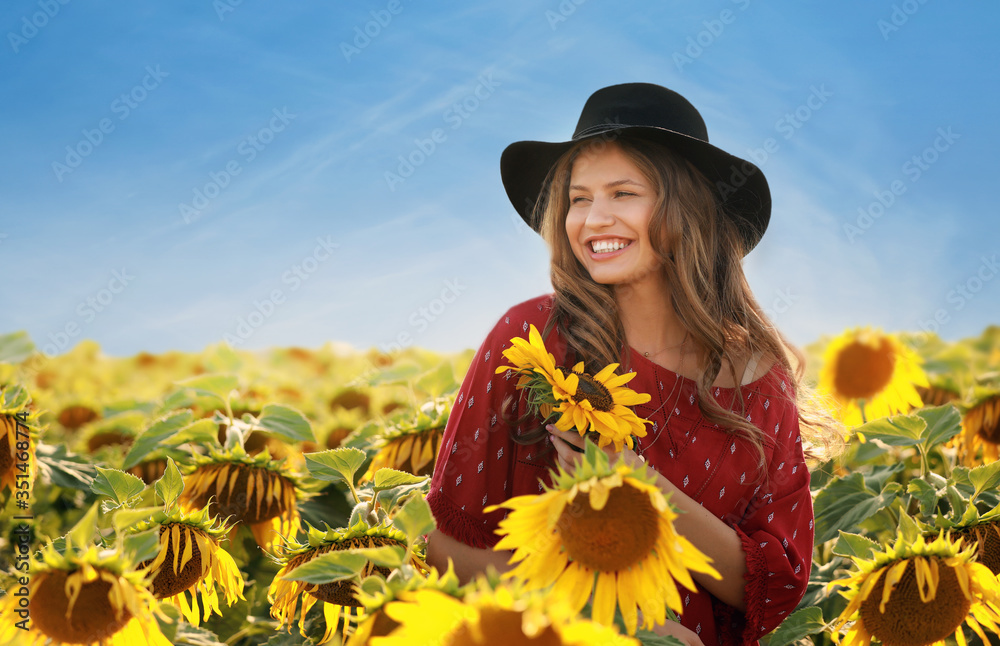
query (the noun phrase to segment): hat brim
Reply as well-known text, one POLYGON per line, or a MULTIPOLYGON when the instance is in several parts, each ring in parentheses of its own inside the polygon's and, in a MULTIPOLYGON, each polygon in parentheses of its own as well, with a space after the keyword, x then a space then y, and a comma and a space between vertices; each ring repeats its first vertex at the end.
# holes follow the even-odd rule
POLYGON ((620 135, 633 135, 639 138, 661 143, 690 161, 711 183, 726 212, 734 217, 746 243, 745 252, 749 252, 760 240, 769 223, 771 206, 770 190, 763 172, 753 163, 730 154, 700 139, 666 129, 647 126, 625 126, 608 129, 566 142, 521 141, 509 145, 501 155, 501 176, 507 195, 518 214, 534 231, 539 231, 541 223, 535 221, 534 208, 549 171, 563 154, 581 141, 604 139, 610 141, 620 135))

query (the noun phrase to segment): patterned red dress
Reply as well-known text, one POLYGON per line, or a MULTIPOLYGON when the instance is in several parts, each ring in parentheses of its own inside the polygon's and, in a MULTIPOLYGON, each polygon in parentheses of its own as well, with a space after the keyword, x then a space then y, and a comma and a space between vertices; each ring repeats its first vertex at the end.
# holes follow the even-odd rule
MULTIPOLYGON (((757 454, 745 441, 704 420, 697 405, 695 384, 631 351, 632 370, 638 373, 628 387, 653 396, 648 404, 634 407, 636 414, 653 422, 638 447, 649 465, 733 528, 739 534, 746 559, 745 614, 727 605, 699 586, 698 592, 682 591, 684 606, 680 623, 697 633, 707 646, 718 644, 755 644, 758 638, 774 629, 795 607, 805 592, 810 571, 813 534, 813 517, 808 473, 803 456, 797 413, 790 382, 779 363, 763 377, 741 388, 747 419, 767 434, 766 478, 757 478, 757 454)), ((548 470, 554 463, 554 450, 545 451, 547 442, 527 446, 514 443, 501 411, 504 399, 515 392, 513 375, 494 373, 505 361, 502 352, 515 336, 527 337, 530 324, 542 331, 550 313, 552 295, 532 299, 510 309, 495 326, 475 356, 457 398, 443 438, 427 500, 442 532, 472 547, 490 548, 500 539, 494 532, 506 510, 483 514, 483 508, 520 495, 539 493, 550 482, 548 470)), ((565 365, 565 344, 554 330, 545 343, 561 365, 565 365)), ((734 388, 715 388, 713 394, 722 406, 734 411, 734 388)))

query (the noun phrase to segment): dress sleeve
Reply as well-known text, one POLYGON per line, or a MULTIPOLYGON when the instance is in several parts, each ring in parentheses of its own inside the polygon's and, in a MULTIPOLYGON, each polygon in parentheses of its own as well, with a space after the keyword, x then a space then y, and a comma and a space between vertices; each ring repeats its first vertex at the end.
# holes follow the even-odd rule
POLYGON ((754 408, 763 421, 759 426, 774 443, 768 466, 767 476, 738 522, 731 523, 741 540, 746 559, 745 612, 742 616, 721 602, 715 602, 720 627, 730 634, 729 643, 752 644, 775 628, 793 611, 806 591, 812 560, 814 521, 809 483, 810 477, 803 455, 797 408, 790 398, 791 386, 782 374, 775 379, 779 389, 774 396, 759 396, 754 408))
POLYGON ((500 538, 493 532, 504 515, 502 509, 485 515, 483 508, 510 498, 513 461, 517 446, 512 440, 502 411, 504 399, 515 393, 515 380, 504 374, 495 374, 496 368, 507 363, 501 352, 509 346, 511 337, 522 336, 518 319, 515 325, 508 314, 498 322, 475 355, 458 394, 444 433, 427 498, 439 530, 451 537, 473 547, 490 549, 500 538))

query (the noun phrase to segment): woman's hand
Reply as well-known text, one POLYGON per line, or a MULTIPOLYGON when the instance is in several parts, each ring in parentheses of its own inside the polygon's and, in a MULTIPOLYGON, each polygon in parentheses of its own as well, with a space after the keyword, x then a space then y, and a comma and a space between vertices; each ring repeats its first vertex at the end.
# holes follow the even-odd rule
MULTIPOLYGON (((581 458, 586 440, 576 430, 560 431, 550 423, 545 429, 550 433, 553 445, 558 453, 558 464, 571 473, 581 458)), ((608 443, 602 450, 608 455, 610 463, 613 464, 620 458, 624 459, 625 463, 636 469, 645 462, 630 448, 623 446, 621 453, 614 450, 614 443, 608 443)))
POLYGON ((550 434, 551 441, 558 455, 557 462, 563 469, 571 473, 575 471, 577 463, 582 459, 585 443, 585 439, 574 430, 566 431, 559 431, 552 423, 545 427, 550 434))
POLYGON ((704 646, 698 635, 687 628, 676 622, 668 620, 665 624, 658 625, 654 627, 653 632, 658 635, 663 636, 673 636, 689 646, 704 646))

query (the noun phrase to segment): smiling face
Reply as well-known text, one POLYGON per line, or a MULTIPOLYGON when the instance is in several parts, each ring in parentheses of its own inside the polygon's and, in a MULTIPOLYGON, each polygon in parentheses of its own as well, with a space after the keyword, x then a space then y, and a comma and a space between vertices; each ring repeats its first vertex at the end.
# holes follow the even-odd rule
POLYGON ((595 282, 610 285, 636 285, 650 281, 662 281, 661 262, 649 239, 649 225, 659 202, 656 188, 619 146, 613 144, 580 155, 574 162, 571 171, 569 193, 569 208, 565 222, 565 229, 573 253, 595 282))

